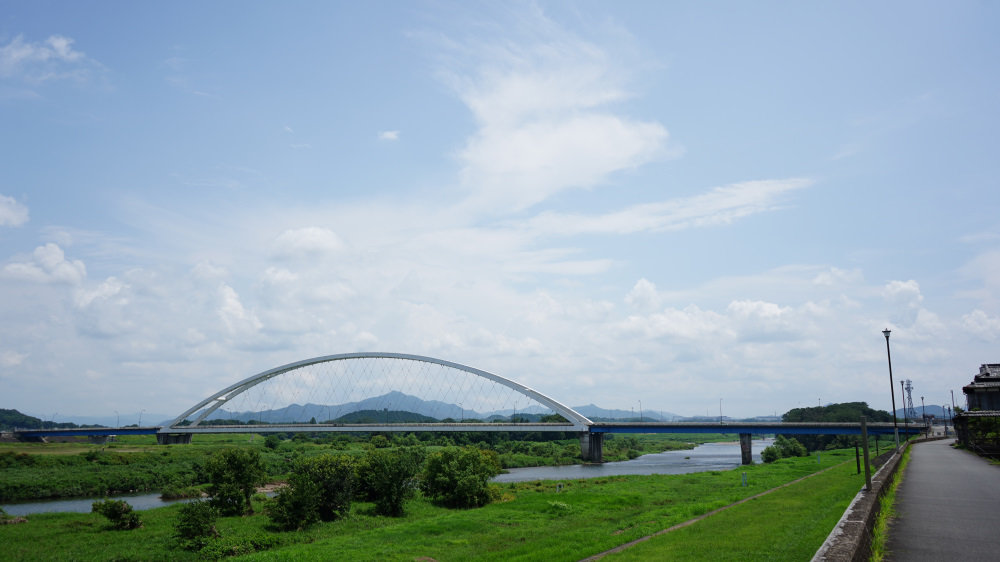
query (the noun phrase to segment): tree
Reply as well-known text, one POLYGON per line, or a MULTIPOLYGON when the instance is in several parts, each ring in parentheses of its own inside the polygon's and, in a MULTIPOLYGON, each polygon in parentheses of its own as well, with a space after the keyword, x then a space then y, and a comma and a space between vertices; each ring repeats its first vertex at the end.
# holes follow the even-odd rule
POLYGON ((198 550, 204 547, 211 539, 219 536, 215 523, 219 514, 217 509, 208 501, 199 500, 186 503, 180 508, 175 526, 175 536, 180 542, 183 548, 191 550, 198 550))
POLYGON ((301 460, 295 466, 289 478, 288 486, 282 489, 268 509, 268 514, 276 526, 285 530, 305 528, 317 520, 330 521, 346 516, 350 510, 354 488, 356 463, 351 457, 326 454, 301 460))
POLYGON ((502 471, 498 456, 494 451, 475 448, 463 448, 451 447, 432 453, 428 458, 423 471, 420 487, 424 493, 435 501, 450 507, 467 508, 484 506, 494 498, 489 485, 489 479, 502 471))
POLYGON ((405 447, 396 449, 370 449, 358 468, 359 482, 362 493, 369 499, 375 502, 375 512, 381 515, 396 516, 404 515, 404 502, 414 495, 416 484, 416 477, 423 459, 423 448, 405 447))
POLYGON ((134 512, 132 506, 125 501, 117 500, 105 500, 92 503, 92 512, 101 514, 108 519, 114 529, 123 530, 128 530, 138 528, 142 526, 141 521, 137 513, 134 512))
MULTIPOLYGON (((795 408, 782 415, 783 422, 850 422, 857 423, 862 415, 872 422, 891 422, 894 418, 887 412, 870 408, 866 402, 851 402, 832 404, 820 407, 795 408)), ((832 448, 847 448, 853 446, 856 437, 837 435, 798 435, 795 439, 802 443, 808 451, 821 450, 832 448)))
POLYGON ((257 486, 265 482, 266 474, 259 452, 254 449, 229 448, 221 450, 212 456, 206 464, 205 471, 210 483, 209 493, 212 497, 212 505, 225 515, 241 515, 253 512, 250 499, 257 486))

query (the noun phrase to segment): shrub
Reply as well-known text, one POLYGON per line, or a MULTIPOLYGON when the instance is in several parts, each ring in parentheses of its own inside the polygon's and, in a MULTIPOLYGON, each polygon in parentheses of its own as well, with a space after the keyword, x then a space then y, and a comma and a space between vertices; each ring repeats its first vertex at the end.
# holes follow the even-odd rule
POLYGON ((761 453, 762 459, 765 463, 769 463, 773 462, 779 458, 806 456, 808 453, 806 449, 800 442, 793 438, 787 438, 782 435, 778 435, 773 444, 765 448, 761 453))
POLYGON ((200 500, 184 504, 180 509, 175 526, 175 536, 184 548, 191 550, 197 550, 203 548, 211 539, 219 536, 215 523, 219 515, 218 510, 208 501, 200 500))
POLYGON ((761 453, 762 460, 766 463, 771 463, 775 461, 780 458, 780 453, 776 447, 771 445, 764 449, 761 453))
POLYGON ((359 487, 363 495, 375 503, 375 510, 378 515, 401 516, 404 512, 403 506, 406 500, 413 496, 416 485, 416 476, 419 471, 423 456, 423 449, 406 447, 397 449, 370 449, 358 467, 359 487))
POLYGON ((209 490, 213 504, 223 515, 240 515, 252 512, 251 497, 258 485, 264 482, 266 475, 259 453, 253 449, 239 449, 233 448, 222 450, 212 456, 206 464, 205 471, 211 484, 209 490))
POLYGON ((303 529, 318 520, 331 521, 347 515, 350 510, 355 480, 355 461, 350 457, 325 454, 318 456, 300 460, 295 466, 289 479, 288 486, 279 491, 278 495, 268 507, 268 514, 275 526, 284 530, 303 529))
POLYGON ((272 450, 277 449, 280 443, 280 436, 273 434, 269 434, 265 439, 264 443, 267 448, 272 450))
POLYGON ((108 519, 111 524, 112 528, 120 530, 128 530, 138 528, 142 526, 141 521, 137 513, 134 512, 132 506, 125 501, 117 500, 105 500, 92 503, 92 512, 101 514, 108 519))
POLYGON ((493 498, 488 480, 500 472, 501 468, 498 455, 494 452, 475 448, 446 448, 430 455, 423 471, 420 487, 424 494, 441 504, 451 507, 466 508, 477 507, 488 504, 493 498))

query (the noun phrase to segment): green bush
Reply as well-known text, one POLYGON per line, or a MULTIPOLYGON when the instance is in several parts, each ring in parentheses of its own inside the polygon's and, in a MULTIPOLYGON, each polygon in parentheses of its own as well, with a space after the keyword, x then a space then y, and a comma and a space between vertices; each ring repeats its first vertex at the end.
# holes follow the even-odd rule
POLYGON ((782 435, 778 435, 773 444, 765 448, 762 452, 762 460, 766 463, 770 463, 780 458, 808 456, 807 450, 800 442, 793 438, 787 438, 782 435))
POLYGON ((199 500, 187 503, 180 508, 175 526, 175 535, 182 547, 191 550, 199 550, 208 544, 209 540, 220 536, 215 525, 219 512, 209 501, 199 500))
POLYGON ((134 512, 131 505, 124 501, 118 500, 105 500, 92 503, 92 512, 101 514, 108 519, 111 524, 112 528, 120 530, 127 530, 139 528, 142 524, 138 514, 134 512))
POLYGON ((420 469, 424 452, 422 448, 405 447, 396 449, 370 449, 358 467, 359 490, 364 497, 374 502, 376 514, 399 517, 404 514, 404 502, 413 496, 416 488, 416 477, 420 469))
POLYGON ((771 463, 779 459, 781 455, 778 449, 775 446, 771 445, 762 450, 761 456, 764 463, 771 463))
POLYGON ((430 455, 423 471, 420 487, 424 494, 440 504, 450 507, 467 508, 484 506, 494 498, 488 480, 501 472, 499 457, 494 451, 471 448, 461 448, 453 447, 440 450, 430 455))
POLYGON ((351 457, 326 454, 304 459, 297 462, 289 479, 288 486, 280 490, 275 500, 268 505, 267 511, 275 527, 284 530, 303 529, 318 520, 332 521, 349 514, 354 491, 356 464, 351 457))
POLYGON ((211 484, 209 490, 213 504, 223 515, 242 515, 253 511, 250 499, 257 486, 265 482, 266 474, 259 452, 254 449, 229 448, 221 450, 212 456, 206 464, 205 470, 211 484))

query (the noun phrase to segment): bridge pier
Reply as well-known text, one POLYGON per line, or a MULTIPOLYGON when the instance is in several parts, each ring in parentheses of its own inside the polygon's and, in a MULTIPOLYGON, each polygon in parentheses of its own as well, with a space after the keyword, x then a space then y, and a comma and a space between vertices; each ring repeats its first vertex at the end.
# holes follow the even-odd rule
POLYGON ((739 436, 742 465, 753 465, 752 446, 752 434, 748 433, 740 433, 739 436))
POLYGON ((587 432, 580 434, 581 456, 585 461, 594 462, 603 462, 603 447, 604 433, 587 432))
POLYGON ((158 444, 162 445, 177 444, 191 444, 192 433, 176 433, 172 434, 168 433, 157 433, 156 435, 158 444))

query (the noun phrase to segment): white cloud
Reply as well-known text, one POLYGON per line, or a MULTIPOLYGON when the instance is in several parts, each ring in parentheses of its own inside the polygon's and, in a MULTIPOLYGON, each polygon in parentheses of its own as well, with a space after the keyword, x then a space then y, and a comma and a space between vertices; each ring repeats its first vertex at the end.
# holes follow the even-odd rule
POLYGON ((245 309, 238 295, 234 289, 226 284, 222 284, 219 289, 219 304, 218 313, 230 336, 244 338, 255 334, 262 328, 262 324, 254 313, 245 309))
POLYGON ((81 52, 73 48, 74 39, 54 34, 42 42, 26 42, 21 34, 0 48, 0 77, 21 77, 32 82, 43 82, 49 80, 71 78, 82 80, 87 78, 92 68, 101 66, 81 52))
POLYGON ((894 280, 886 284, 882 290, 882 295, 890 308, 889 313, 891 322, 899 325, 906 326, 914 324, 918 319, 923 299, 919 285, 915 280, 902 281, 894 280))
POLYGON ((970 335, 981 341, 991 342, 1000 340, 1000 317, 992 316, 981 310, 977 309, 961 317, 961 327, 970 335))
POLYGON ((379 140, 388 141, 397 141, 400 136, 400 132, 397 130, 387 130, 385 131, 379 131, 378 136, 379 140))
POLYGON ((21 365, 28 356, 29 355, 9 350, 0 351, 0 367, 15 367, 21 365))
POLYGON ((626 296, 625 301, 626 303, 639 309, 648 311, 659 307, 661 301, 655 285, 643 277, 638 281, 632 289, 626 296))
POLYGON ((315 257, 334 253, 344 248, 344 244, 338 235, 329 229, 318 227, 307 227, 287 230, 277 237, 273 246, 273 255, 280 259, 290 259, 308 257, 315 257))
POLYGON ((612 173, 633 168, 667 154, 667 131, 660 123, 626 118, 601 108, 629 97, 624 88, 627 61, 597 45, 570 34, 537 12, 518 23, 522 35, 518 40, 483 44, 474 39, 458 48, 474 61, 465 75, 449 74, 446 78, 472 112, 480 128, 458 153, 464 165, 461 179, 470 193, 470 206, 492 212, 528 208, 566 189, 593 187, 607 180, 612 173))
POLYGON ((79 284, 86 278, 86 269, 84 263, 79 260, 66 260, 64 252, 57 244, 49 243, 35 249, 31 261, 10 263, 4 266, 3 273, 8 277, 44 283, 54 283, 79 284))
POLYGON ((15 227, 20 226, 29 220, 28 208, 21 204, 11 197, 0 195, 0 226, 11 226, 15 227))

